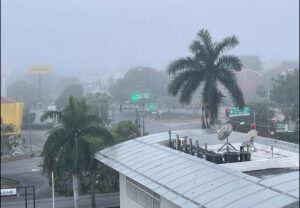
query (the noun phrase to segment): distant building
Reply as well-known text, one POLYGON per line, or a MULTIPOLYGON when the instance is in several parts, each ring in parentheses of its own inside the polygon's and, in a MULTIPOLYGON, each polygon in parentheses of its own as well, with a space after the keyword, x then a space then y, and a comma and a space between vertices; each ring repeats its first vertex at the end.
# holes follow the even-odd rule
POLYGON ((9 132, 12 134, 20 134, 21 132, 22 121, 23 113, 23 102, 18 102, 16 101, 3 96, 1 96, 1 124, 8 124, 6 125, 12 124, 14 127, 14 132, 9 132))
POLYGON ((254 70, 246 68, 237 73, 237 78, 239 86, 241 89, 244 95, 245 100, 249 100, 257 98, 256 97, 256 90, 257 88, 261 82, 263 74, 254 70))

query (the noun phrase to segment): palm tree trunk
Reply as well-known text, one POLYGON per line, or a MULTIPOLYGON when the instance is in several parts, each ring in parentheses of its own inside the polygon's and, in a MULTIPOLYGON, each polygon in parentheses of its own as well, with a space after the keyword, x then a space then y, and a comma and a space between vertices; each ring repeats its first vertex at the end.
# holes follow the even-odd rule
POLYGON ((95 193, 95 186, 96 174, 96 170, 97 164, 95 160, 92 166, 90 174, 91 186, 91 206, 92 208, 96 208, 95 193))
POLYGON ((204 115, 202 112, 201 120, 202 124, 202 128, 205 129, 206 128, 204 115))
POLYGON ((73 191, 74 195, 73 193, 74 199, 74 208, 79 208, 79 197, 78 199, 79 193, 78 180, 78 176, 77 174, 73 174, 72 176, 73 184, 73 191))
POLYGON ((207 105, 204 105, 202 108, 202 128, 207 129, 209 128, 208 116, 208 112, 207 105))

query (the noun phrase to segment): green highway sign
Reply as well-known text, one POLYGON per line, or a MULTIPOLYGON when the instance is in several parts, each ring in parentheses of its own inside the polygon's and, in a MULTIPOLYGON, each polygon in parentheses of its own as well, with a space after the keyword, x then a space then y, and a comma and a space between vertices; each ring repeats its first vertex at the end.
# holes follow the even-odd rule
POLYGON ((229 117, 245 116, 249 116, 250 114, 250 107, 244 107, 241 111, 239 108, 233 107, 235 108, 231 108, 229 112, 229 117))
POLYGON ((133 92, 130 97, 131 101, 133 102, 137 102, 141 99, 144 98, 142 99, 146 99, 150 98, 150 97, 149 93, 145 93, 133 92))

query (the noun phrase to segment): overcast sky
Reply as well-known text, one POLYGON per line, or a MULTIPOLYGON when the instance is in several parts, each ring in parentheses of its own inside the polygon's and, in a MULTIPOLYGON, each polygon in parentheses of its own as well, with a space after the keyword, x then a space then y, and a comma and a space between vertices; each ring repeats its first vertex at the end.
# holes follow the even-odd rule
POLYGON ((65 70, 81 70, 85 69, 100 70, 122 69, 138 65, 147 66, 163 69, 172 59, 189 55, 188 47, 198 31, 203 28, 207 29, 211 32, 214 39, 219 40, 229 35, 235 34, 240 39, 240 45, 231 52, 240 55, 258 55, 264 60, 298 60, 299 54, 299 0, 147 0, 10 0, 1 0, 1 63, 15 70, 25 70, 28 64, 51 64, 54 71, 65 70))

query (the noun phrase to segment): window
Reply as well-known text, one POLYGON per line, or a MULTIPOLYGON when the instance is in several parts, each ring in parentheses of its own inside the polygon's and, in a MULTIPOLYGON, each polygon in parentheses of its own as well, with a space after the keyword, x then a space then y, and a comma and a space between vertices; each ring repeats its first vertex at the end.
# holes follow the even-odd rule
POLYGON ((134 200, 142 206, 146 208, 160 208, 160 196, 144 186, 140 184, 139 184, 131 179, 126 177, 126 195, 130 198, 134 200))

